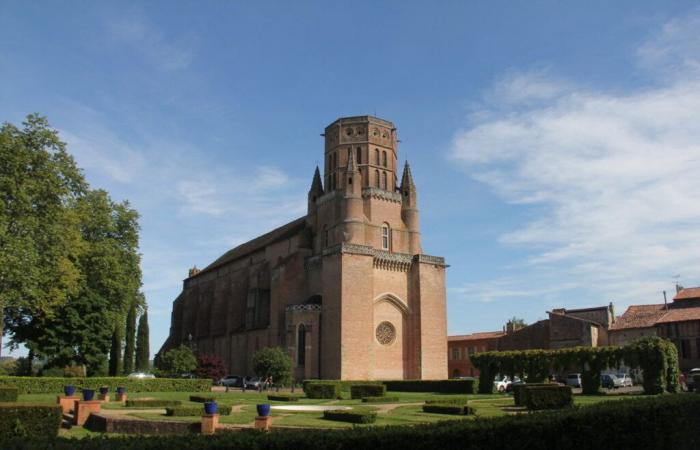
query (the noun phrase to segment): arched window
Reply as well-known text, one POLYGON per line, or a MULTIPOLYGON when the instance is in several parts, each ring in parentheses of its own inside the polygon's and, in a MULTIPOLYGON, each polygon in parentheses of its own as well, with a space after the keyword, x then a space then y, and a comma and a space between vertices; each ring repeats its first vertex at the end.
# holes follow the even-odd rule
POLYGON ((358 147, 356 149, 356 161, 358 165, 361 164, 361 159, 362 161, 361 154, 361 149, 362 148, 358 147))
POLYGON ((297 366, 305 366, 305 350, 306 328, 304 324, 300 324, 298 328, 297 339, 297 366))
POLYGON ((379 150, 377 149, 375 149, 375 163, 378 167, 380 164, 380 159, 379 150))
POLYGON ((382 226, 382 249, 386 250, 390 250, 391 244, 391 231, 390 226, 386 223, 385 222, 382 226))
POLYGON ((382 189, 386 190, 388 189, 387 184, 387 174, 386 172, 382 172, 382 189))
POLYGON ((383 151, 382 154, 382 165, 385 167, 387 167, 387 155, 386 151, 383 151))
POLYGON ((375 185, 378 189, 380 186, 380 175, 378 170, 375 170, 375 185))

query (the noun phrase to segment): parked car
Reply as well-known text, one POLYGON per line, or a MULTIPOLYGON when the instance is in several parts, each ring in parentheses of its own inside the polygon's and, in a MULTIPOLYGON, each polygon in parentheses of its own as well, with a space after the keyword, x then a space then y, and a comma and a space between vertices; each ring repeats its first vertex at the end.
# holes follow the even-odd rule
POLYGON ((572 373, 574 374, 569 374, 566 379, 566 385, 578 388, 582 387, 581 386, 581 374, 579 373, 572 373))
POLYGON ((146 379, 151 379, 156 378, 154 374, 143 372, 133 372, 128 375, 127 374, 127 378, 146 379))
POLYGON ((506 376, 499 376, 495 378, 494 383, 494 387, 497 392, 505 392, 508 384, 510 381, 508 377, 506 376))
POLYGON ((614 374, 603 374, 601 377, 601 387, 609 389, 616 389, 620 387, 623 387, 621 379, 614 374))
POLYGON ((247 388, 255 389, 262 384, 263 381, 261 377, 255 377, 247 376, 249 377, 245 377, 245 383, 247 388))
POLYGON ((694 377, 696 376, 700 376, 700 368, 692 368, 688 373, 685 378, 686 385, 689 391, 696 390, 700 387, 696 386, 695 387, 695 382, 694 377))
POLYGON ((513 391, 513 386, 524 384, 526 384, 525 381, 519 379, 519 377, 514 377, 513 381, 508 383, 506 386, 506 392, 510 393, 511 392, 513 391))
POLYGON ((232 387, 240 387, 242 384, 242 377, 238 375, 227 375, 217 381, 217 385, 221 386, 232 387))
POLYGON ((633 386, 633 382, 631 377, 627 374, 623 373, 620 373, 616 374, 617 378, 620 379, 621 383, 621 387, 631 387, 633 386))

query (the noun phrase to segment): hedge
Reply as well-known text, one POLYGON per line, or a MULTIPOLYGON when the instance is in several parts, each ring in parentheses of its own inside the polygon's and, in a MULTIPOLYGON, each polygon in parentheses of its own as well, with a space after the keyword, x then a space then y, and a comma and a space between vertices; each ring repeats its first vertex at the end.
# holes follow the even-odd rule
POLYGON ((216 401, 216 397, 214 396, 213 396, 192 395, 188 397, 191 402, 197 402, 202 403, 207 402, 216 401))
POLYGON ((62 377, 8 377, 2 376, 0 380, 0 388, 7 387, 17 388, 20 394, 30 394, 45 393, 58 394, 63 392, 64 385, 72 385, 78 387, 98 390, 101 386, 107 386, 113 392, 118 387, 124 387, 129 392, 197 392, 210 391, 212 384, 210 379, 178 379, 170 378, 138 379, 123 377, 66 378, 62 377))
POLYGON ((466 397, 441 397, 429 399, 425 401, 425 404, 442 404, 462 406, 467 405, 469 399, 465 396, 466 397))
POLYGON ((341 398, 341 387, 339 382, 333 382, 320 381, 318 382, 314 382, 304 383, 304 392, 309 399, 336 399, 341 398))
POLYGON ((559 409, 570 407, 573 405, 572 387, 568 386, 551 385, 549 386, 526 386, 523 392, 524 403, 528 410, 559 409))
POLYGON ((359 384, 351 386, 350 390, 352 399, 360 399, 364 397, 381 397, 385 395, 387 389, 385 385, 375 384, 359 384))
POLYGON ((525 406, 525 402, 524 391, 525 387, 540 386, 547 386, 552 385, 549 383, 532 383, 528 384, 513 384, 512 389, 515 406, 525 406))
MULTIPOLYGON (((633 448, 637 450, 671 449, 678 450, 695 450, 700 447, 700 396, 679 394, 603 402, 594 405, 555 411, 543 411, 536 414, 519 414, 487 419, 444 421, 439 423, 397 427, 363 427, 339 430, 287 430, 277 433, 261 433, 254 430, 227 433, 222 432, 212 436, 191 435, 169 436, 117 436, 106 439, 101 436, 86 436, 80 439, 57 438, 53 440, 23 439, 8 440, 0 445, 3 450, 26 450, 38 448, 57 450, 169 450, 180 448, 195 448, 199 450, 234 448, 238 450, 306 448, 317 450, 354 450, 364 448, 380 448, 384 450, 402 450, 408 448, 419 450, 472 450, 492 448, 511 448, 516 442, 519 449, 596 450, 607 448, 633 448)), ((0 441, 6 436, 0 433, 0 441)))
POLYGON ((477 392, 478 384, 478 380, 473 378, 467 379, 430 380, 396 380, 382 381, 388 391, 405 392, 429 392, 459 394, 473 394, 477 392))
POLYGON ((298 395, 288 394, 269 394, 267 397, 269 401, 295 402, 299 400, 299 396, 298 395))
MULTIPOLYGON (((166 416, 201 416, 204 412, 204 408, 196 406, 177 406, 173 407, 166 407, 166 416)), ((233 407, 225 405, 218 405, 218 413, 221 415, 230 415, 233 407)))
POLYGON ((700 393, 700 375, 694 375, 693 378, 694 383, 693 385, 693 389, 694 389, 696 393, 700 393))
POLYGON ((365 411, 355 409, 357 410, 330 410, 324 411, 324 419, 344 422, 364 424, 373 423, 376 421, 377 413, 374 411, 365 411))
POLYGON ((34 437, 57 437, 63 416, 60 405, 33 405, 10 403, 0 404, 0 440, 15 437, 29 438, 34 437))
POLYGON ((16 388, 0 388, 0 402, 16 402, 18 398, 18 389, 16 388))
POLYGON ((149 399, 128 399, 125 403, 126 407, 156 408, 167 407, 172 407, 181 406, 182 402, 178 400, 149 399))
POLYGON ((359 385, 374 384, 380 385, 383 383, 380 381, 354 380, 344 380, 322 379, 307 379, 302 381, 302 388, 305 392, 308 384, 313 383, 335 383, 339 384, 341 391, 350 391, 351 387, 355 385, 359 385))
POLYGON ((447 404, 435 403, 427 404, 427 403, 422 406, 423 412, 432 413, 446 414, 457 415, 461 415, 470 414, 470 408, 465 405, 447 404))
POLYGON ((398 397, 390 396, 380 396, 378 397, 372 396, 368 397, 364 397, 362 398, 362 402, 369 403, 397 403, 400 401, 398 397))

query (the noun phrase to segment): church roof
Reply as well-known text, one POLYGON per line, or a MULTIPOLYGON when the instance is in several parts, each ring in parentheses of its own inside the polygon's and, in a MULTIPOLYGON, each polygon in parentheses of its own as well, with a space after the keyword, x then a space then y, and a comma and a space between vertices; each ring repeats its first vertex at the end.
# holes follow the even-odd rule
POLYGON ((212 270, 230 262, 259 250, 277 241, 291 237, 303 230, 305 226, 306 217, 304 216, 238 246, 230 250, 224 254, 202 270, 198 275, 212 270))

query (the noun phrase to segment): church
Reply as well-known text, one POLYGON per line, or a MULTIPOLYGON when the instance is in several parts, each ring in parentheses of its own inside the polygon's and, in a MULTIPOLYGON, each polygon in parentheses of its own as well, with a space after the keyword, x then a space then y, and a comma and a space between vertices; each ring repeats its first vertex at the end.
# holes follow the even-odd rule
POLYGON ((398 184, 398 145, 397 130, 392 122, 371 116, 339 118, 324 129, 324 177, 316 167, 308 195, 308 209, 306 215, 230 250, 203 269, 191 269, 182 291, 173 303, 170 333, 159 354, 182 344, 193 346, 199 354, 216 355, 222 358, 230 375, 252 375, 251 358, 257 350, 270 346, 283 347, 292 359, 295 380, 314 378, 353 380, 447 379, 447 357, 445 259, 422 252, 417 190, 407 161, 398 184))

